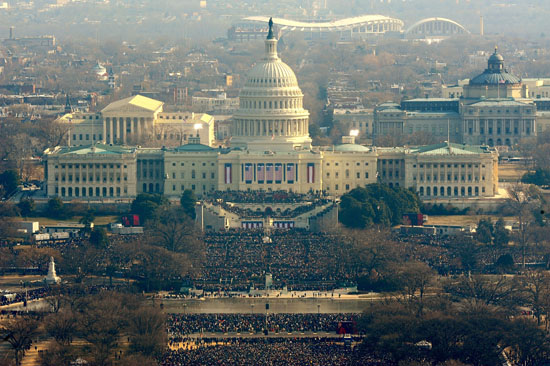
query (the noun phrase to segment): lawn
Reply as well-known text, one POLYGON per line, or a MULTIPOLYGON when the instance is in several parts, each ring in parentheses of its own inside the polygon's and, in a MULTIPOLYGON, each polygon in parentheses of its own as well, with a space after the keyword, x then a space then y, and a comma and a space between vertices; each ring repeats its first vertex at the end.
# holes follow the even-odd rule
POLYGON ((507 163, 505 164, 499 164, 498 171, 499 169, 499 181, 504 182, 518 182, 524 174, 528 172, 528 169, 524 165, 520 164, 515 164, 507 163))

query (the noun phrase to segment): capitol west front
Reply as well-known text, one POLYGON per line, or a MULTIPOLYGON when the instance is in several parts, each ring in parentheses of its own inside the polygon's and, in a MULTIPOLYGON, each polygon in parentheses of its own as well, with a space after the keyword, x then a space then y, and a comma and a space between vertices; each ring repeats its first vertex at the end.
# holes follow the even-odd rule
MULTIPOLYGON (((293 70, 281 60, 277 53, 277 40, 271 33, 265 41, 265 57, 253 67, 240 94, 240 108, 234 115, 230 148, 215 148, 201 143, 203 139, 189 135, 186 139, 187 144, 172 148, 143 148, 102 144, 72 147, 57 147, 46 151, 46 162, 47 195, 70 199, 100 200, 109 199, 130 199, 141 193, 161 193, 173 198, 179 197, 185 189, 192 189, 199 197, 214 191, 282 190, 303 193, 311 192, 339 196, 354 188, 377 182, 414 189, 424 198, 492 197, 496 194, 498 185, 497 153, 490 148, 447 143, 415 148, 370 148, 355 144, 350 136, 340 145, 328 147, 312 147, 308 129, 309 113, 303 107, 303 95, 293 70)), ((127 103, 116 102, 107 108, 110 115, 116 115, 118 106, 132 121, 132 109, 141 119, 154 120, 159 111, 156 101, 143 97, 129 98, 127 103), (151 118, 143 115, 150 108, 151 118)), ((103 128, 103 137, 112 139, 110 129, 103 128)))

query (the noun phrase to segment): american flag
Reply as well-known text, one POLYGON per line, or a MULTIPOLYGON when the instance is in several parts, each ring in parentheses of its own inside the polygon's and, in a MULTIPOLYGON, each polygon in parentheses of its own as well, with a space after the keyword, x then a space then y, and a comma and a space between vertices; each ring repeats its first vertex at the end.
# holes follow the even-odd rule
POLYGON ((308 163, 307 169, 307 183, 314 183, 315 181, 315 173, 314 164, 312 163, 308 163))
POLYGON ((264 164, 258 164, 257 169, 257 178, 258 182, 263 182, 265 179, 265 175, 264 164))
POLYGON ((232 168, 231 164, 226 164, 225 167, 225 184, 230 184, 232 183, 232 179, 231 174, 232 173, 231 168, 232 168))
POLYGON ((275 181, 279 183, 281 182, 283 178, 282 165, 283 164, 277 163, 275 165, 275 181))
POLYGON ((266 181, 270 182, 273 181, 273 164, 266 164, 266 181))
POLYGON ((253 178, 252 164, 248 163, 246 164, 245 165, 245 181, 248 182, 252 182, 253 178))
POLYGON ((293 183, 295 178, 295 167, 293 163, 289 163, 291 164, 287 164, 287 180, 289 183, 293 183))

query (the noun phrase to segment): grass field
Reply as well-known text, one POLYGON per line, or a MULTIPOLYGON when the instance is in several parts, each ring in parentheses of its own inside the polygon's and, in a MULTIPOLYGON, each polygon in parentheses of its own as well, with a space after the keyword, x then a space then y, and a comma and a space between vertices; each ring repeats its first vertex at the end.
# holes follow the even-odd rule
POLYGON ((524 174, 528 172, 528 170, 523 164, 517 164, 505 163, 503 164, 499 164, 498 171, 499 169, 499 181, 504 182, 515 182, 519 181, 524 174))

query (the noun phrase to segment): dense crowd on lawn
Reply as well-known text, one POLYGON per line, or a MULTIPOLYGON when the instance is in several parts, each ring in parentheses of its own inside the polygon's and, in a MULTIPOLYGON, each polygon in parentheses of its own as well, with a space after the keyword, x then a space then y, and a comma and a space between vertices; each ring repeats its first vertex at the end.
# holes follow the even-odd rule
POLYGON ((177 350, 169 352, 161 362, 161 366, 174 366, 195 365, 212 366, 217 365, 234 366, 242 366, 246 365, 263 366, 293 365, 298 366, 306 365, 331 366, 364 365, 364 366, 389 365, 388 360, 381 360, 356 348, 352 349, 343 345, 341 341, 336 343, 333 339, 321 338, 254 338, 250 339, 242 338, 240 339, 229 339, 214 343, 207 343, 190 350, 177 350))
POLYGON ((338 245, 334 245, 337 238, 335 234, 314 233, 303 230, 275 230, 267 234, 260 230, 243 230, 224 232, 209 233, 205 235, 205 240, 207 251, 206 255, 207 261, 201 277, 196 283, 208 290, 229 288, 236 289, 246 289, 251 282, 257 285, 264 286, 266 272, 271 273, 275 282, 279 285, 286 285, 293 290, 315 289, 320 290, 329 290, 342 283, 350 280, 349 274, 339 263, 338 245))
MULTIPOLYGON (((203 332, 218 333, 235 333, 240 332, 257 333, 266 330, 266 315, 261 313, 264 309, 256 309, 260 313, 254 314, 169 314, 168 328, 171 339, 178 339, 190 334, 203 332)), ((267 330, 270 332, 312 332, 317 331, 336 332, 339 322, 353 322, 357 318, 357 314, 268 314, 267 319, 267 330)))

